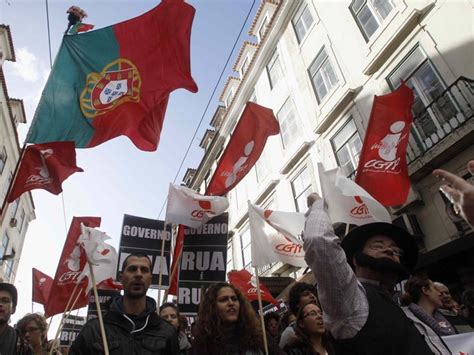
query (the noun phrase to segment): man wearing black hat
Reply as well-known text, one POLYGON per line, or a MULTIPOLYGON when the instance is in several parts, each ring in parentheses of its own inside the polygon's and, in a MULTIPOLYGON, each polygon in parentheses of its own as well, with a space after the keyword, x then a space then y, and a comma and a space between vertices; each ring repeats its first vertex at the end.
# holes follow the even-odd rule
POLYGON ((429 333, 429 339, 422 336, 412 322, 392 299, 395 283, 407 277, 416 264, 418 252, 414 238, 404 230, 388 223, 372 223, 360 226, 352 230, 342 241, 335 235, 331 222, 325 210, 323 200, 314 192, 308 198, 309 209, 304 230, 304 240, 305 260, 313 271, 317 284, 318 296, 323 310, 325 324, 336 340, 337 353, 357 355, 384 354, 403 355, 446 354, 450 353, 436 334, 429 333))
POLYGON ((15 313, 18 298, 16 289, 14 285, 7 283, 2 282, 0 285, 0 354, 15 354, 17 336, 15 331, 12 327, 8 325, 11 315, 15 313))

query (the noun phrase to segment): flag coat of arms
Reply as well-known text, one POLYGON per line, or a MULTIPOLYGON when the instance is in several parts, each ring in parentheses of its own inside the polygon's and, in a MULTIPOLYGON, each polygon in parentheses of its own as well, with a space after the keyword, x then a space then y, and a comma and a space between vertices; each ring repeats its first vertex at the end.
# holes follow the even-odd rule
POLYGON ((53 283, 53 279, 49 276, 34 268, 32 270, 32 301, 43 305, 47 304, 51 288, 53 283))
POLYGON ((303 243, 300 236, 304 228, 305 218, 303 213, 291 212, 282 212, 269 210, 265 210, 257 206, 253 205, 249 202, 248 204, 249 222, 251 238, 251 244, 252 266, 257 267, 265 266, 274 262, 281 262, 300 267, 307 267, 304 257, 303 243))
POLYGON ((355 181, 381 203, 385 206, 393 206, 405 204, 408 196, 410 185, 406 155, 410 130, 413 119, 412 110, 414 99, 414 93, 406 84, 402 84, 397 90, 389 94, 381 96, 375 96, 371 113, 361 152, 355 181))
POLYGON ((320 162, 318 166, 323 197, 328 207, 328 215, 333 223, 342 223, 360 225, 377 222, 382 222, 391 223, 391 218, 386 208, 371 196, 368 192, 351 180, 341 174, 340 167, 326 172, 320 162))
POLYGON ((51 142, 51 143, 31 145, 27 147, 21 159, 20 165, 11 191, 7 200, 10 203, 14 201, 25 192, 35 189, 44 189, 56 195, 62 192, 62 182, 75 172, 82 172, 83 170, 76 166, 76 154, 73 142, 51 142))
POLYGON ((265 146, 268 137, 280 133, 279 124, 274 115, 272 110, 259 105, 252 102, 248 102, 241 116, 237 125, 213 175, 206 191, 206 195, 217 195, 222 196, 233 188, 242 180, 255 164, 259 158, 265 146))
POLYGON ((191 189, 181 186, 171 185, 170 183, 165 221, 168 223, 181 224, 193 228, 197 228, 201 225, 207 222, 214 217, 224 212, 228 208, 229 204, 226 197, 201 195, 191 189))
POLYGON ((157 149, 169 95, 175 89, 184 88, 192 92, 197 92, 197 87, 191 76, 190 63, 190 41, 191 27, 195 11, 193 7, 180 0, 163 0, 158 6, 141 16, 98 30, 76 35, 65 35, 32 122, 26 142, 39 143, 70 140, 75 142, 77 148, 93 147, 124 134, 140 149, 146 151, 153 151, 157 149))
POLYGON ((76 285, 87 261, 86 257, 79 243, 79 239, 82 233, 81 227, 81 223, 92 228, 100 226, 101 217, 73 217, 58 265, 48 301, 45 307, 45 316, 48 317, 64 312, 74 290, 76 290, 73 296, 75 298, 78 293, 80 293, 73 309, 77 309, 88 305, 88 296, 84 292, 87 286, 87 279, 82 279, 76 289, 76 285))
MULTIPOLYGON (((251 301, 258 300, 257 284, 257 278, 248 271, 244 269, 239 271, 232 271, 228 272, 228 278, 230 283, 242 291, 248 300, 251 301)), ((267 287, 259 280, 259 285, 261 297, 262 301, 265 301, 274 304, 280 303, 275 299, 273 297, 267 287)))

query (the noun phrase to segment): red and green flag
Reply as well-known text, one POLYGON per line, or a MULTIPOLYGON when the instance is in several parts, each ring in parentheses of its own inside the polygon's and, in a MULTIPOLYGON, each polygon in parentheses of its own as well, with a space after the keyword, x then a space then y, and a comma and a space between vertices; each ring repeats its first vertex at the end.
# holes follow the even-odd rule
POLYGON ((190 62, 190 39, 192 23, 195 11, 193 7, 181 0, 163 0, 158 6, 143 15, 109 27, 76 35, 65 35, 35 114, 27 139, 31 143, 42 143, 56 141, 74 141, 77 148, 87 148, 96 146, 106 141, 122 135, 127 136, 140 150, 153 151, 157 149, 169 95, 174 89, 183 88, 196 93, 198 89, 191 75, 190 62))

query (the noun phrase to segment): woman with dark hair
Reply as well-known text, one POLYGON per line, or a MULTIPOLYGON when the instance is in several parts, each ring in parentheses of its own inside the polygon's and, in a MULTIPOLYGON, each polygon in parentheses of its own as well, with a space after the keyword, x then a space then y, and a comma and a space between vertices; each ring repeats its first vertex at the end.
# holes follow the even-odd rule
MULTIPOLYGON (((32 351, 34 355, 41 354, 39 355, 49 354, 49 344, 47 340, 47 325, 45 317, 43 315, 36 313, 31 313, 33 314, 28 314, 19 320, 16 326, 19 332, 22 339, 28 344, 32 351)), ((53 354, 57 354, 57 352, 53 352, 53 354)))
POLYGON ((231 284, 222 282, 215 284, 208 288, 201 301, 198 313, 198 317, 195 340, 193 344, 193 354, 200 355, 206 354, 207 355, 258 355, 263 354, 264 347, 262 330, 259 321, 255 312, 248 301, 241 292, 231 284))
POLYGON ((302 306, 298 311, 295 324, 295 334, 296 338, 291 339, 284 349, 288 355, 329 355, 334 354, 330 341, 323 322, 322 312, 319 306, 314 302, 309 302, 302 306))
POLYGON ((180 324, 181 318, 178 307, 173 303, 165 303, 160 306, 159 311, 159 316, 165 320, 169 323, 175 328, 178 333, 178 337, 180 352, 180 354, 185 355, 191 353, 191 345, 185 333, 180 324))

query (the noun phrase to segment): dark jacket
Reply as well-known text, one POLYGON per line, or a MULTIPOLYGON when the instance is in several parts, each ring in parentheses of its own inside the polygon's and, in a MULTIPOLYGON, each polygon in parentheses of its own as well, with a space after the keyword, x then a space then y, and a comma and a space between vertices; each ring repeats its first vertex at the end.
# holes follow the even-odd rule
MULTIPOLYGON (((109 312, 104 316, 104 323, 109 351, 110 355, 117 355, 122 354, 127 355, 138 354, 143 355, 154 354, 179 355, 179 349, 177 333, 173 327, 167 322, 160 318, 156 313, 156 302, 151 298, 147 296, 147 306, 145 311, 141 314, 137 316, 123 314, 122 305, 123 297, 120 296, 113 299, 109 312)), ((104 354, 103 346, 98 319, 93 319, 86 324, 72 345, 69 354, 89 355, 104 354)))

